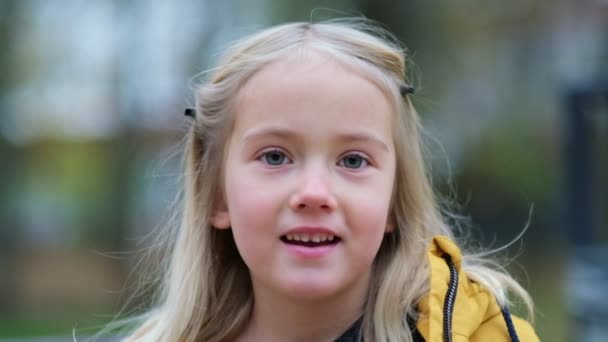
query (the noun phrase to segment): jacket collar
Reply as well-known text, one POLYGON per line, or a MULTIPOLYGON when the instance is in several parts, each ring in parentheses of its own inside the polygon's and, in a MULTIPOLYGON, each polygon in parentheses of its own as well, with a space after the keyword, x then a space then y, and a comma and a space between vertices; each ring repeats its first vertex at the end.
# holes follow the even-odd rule
POLYGON ((462 254, 456 245, 447 236, 436 236, 432 240, 427 252, 430 268, 430 292, 422 298, 418 306, 419 316, 417 323, 417 329, 427 342, 435 342, 444 341, 447 329, 447 335, 455 337, 453 341, 466 340, 486 321, 492 317, 501 314, 501 310, 495 299, 494 295, 485 288, 469 279, 462 268, 462 254), (454 294, 453 303, 449 304, 451 288, 453 286, 454 294), (451 317, 451 322, 445 319, 451 317))

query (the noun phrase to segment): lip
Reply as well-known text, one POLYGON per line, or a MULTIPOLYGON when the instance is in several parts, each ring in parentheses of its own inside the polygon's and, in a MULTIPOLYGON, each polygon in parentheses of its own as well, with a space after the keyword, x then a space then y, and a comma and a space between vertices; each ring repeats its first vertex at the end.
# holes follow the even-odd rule
POLYGON ((335 244, 315 247, 306 247, 306 246, 283 244, 286 249, 288 253, 300 260, 305 259, 305 260, 316 259, 324 257, 328 255, 337 248, 340 243, 339 242, 335 244))
POLYGON ((289 253, 299 259, 318 259, 326 256, 336 249, 337 246, 341 244, 341 237, 333 230, 325 227, 315 226, 299 226, 286 231, 282 236, 289 234, 321 234, 332 235, 338 239, 337 243, 332 244, 312 247, 283 243, 283 245, 289 253))
POLYGON ((299 226, 294 228, 293 228, 283 233, 282 236, 284 236, 288 234, 320 234, 333 235, 334 237, 341 238, 334 230, 325 227, 317 226, 299 226))

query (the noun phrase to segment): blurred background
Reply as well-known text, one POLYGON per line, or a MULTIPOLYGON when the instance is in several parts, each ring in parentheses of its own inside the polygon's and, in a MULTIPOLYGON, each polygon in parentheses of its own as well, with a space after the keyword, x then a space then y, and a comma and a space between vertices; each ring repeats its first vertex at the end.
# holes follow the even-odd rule
POLYGON ((452 0, 336 0, 332 1, 214 0, 63 0, 0 0, 0 340, 71 336, 73 328, 79 336, 90 335, 115 316, 127 299, 142 238, 165 221, 179 180, 180 160, 176 148, 188 124, 182 109, 192 104, 191 83, 197 74, 213 66, 220 52, 233 40, 267 26, 293 20, 314 21, 336 17, 364 15, 381 23, 409 47, 412 60, 409 71, 417 87, 414 100, 430 135, 428 155, 439 191, 461 203, 461 211, 470 218, 472 235, 488 247, 497 247, 513 239, 528 225, 524 236, 505 255, 518 258, 508 267, 536 299, 536 330, 543 341, 608 341, 608 267, 602 262, 608 258, 608 65, 608 0, 514 0, 510 1, 452 0))

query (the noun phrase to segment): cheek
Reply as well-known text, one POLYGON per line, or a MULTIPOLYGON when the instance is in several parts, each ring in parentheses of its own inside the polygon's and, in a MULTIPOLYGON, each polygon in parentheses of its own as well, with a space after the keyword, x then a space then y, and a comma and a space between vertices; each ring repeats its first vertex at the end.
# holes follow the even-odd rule
POLYGON ((357 220, 361 224, 353 222, 350 223, 359 226, 366 225, 368 230, 374 231, 379 230, 383 232, 386 227, 392 197, 393 187, 393 179, 392 174, 386 174, 363 186, 352 186, 344 187, 343 194, 349 204, 348 209, 357 220), (377 227, 377 229, 370 229, 370 227, 377 227))
POLYGON ((270 204, 257 192, 257 188, 250 182, 241 177, 227 177, 226 182, 226 195, 228 212, 230 219, 232 232, 238 251, 246 265, 251 269, 257 269, 256 265, 260 265, 265 259, 265 251, 270 249, 272 241, 264 237, 270 236, 271 228, 270 222, 271 212, 270 204))
POLYGON ((372 186, 360 189, 356 191, 351 188, 346 214, 348 226, 352 229, 352 234, 353 240, 357 245, 353 247, 357 250, 360 264, 370 265, 379 250, 383 238, 388 229, 387 224, 389 213, 392 190, 392 182, 375 182, 372 186))
POLYGON ((236 173, 227 177, 226 184, 226 195, 228 208, 233 224, 238 226, 240 223, 255 222, 266 217, 276 210, 279 195, 277 191, 277 184, 267 184, 245 172, 240 173, 236 173))
POLYGON ((282 202, 274 184, 267 184, 254 176, 245 168, 241 168, 242 172, 226 173, 226 194, 227 206, 234 238, 241 253, 246 260, 249 251, 263 250, 275 242, 276 228, 275 220, 281 207, 282 202))
POLYGON ((352 216, 355 221, 350 223, 369 238, 375 241, 380 240, 386 231, 387 230, 387 226, 389 207, 389 200, 379 199, 377 196, 375 201, 369 197, 365 198, 361 198, 358 207, 353 211, 357 214, 352 216))
POLYGON ((358 222, 356 228, 360 233, 361 236, 359 249, 361 257, 360 261, 362 264, 371 265, 379 251, 382 242, 385 235, 390 231, 390 227, 388 226, 389 200, 375 201, 371 201, 367 198, 367 203, 365 209, 366 211, 361 210, 362 213, 365 212, 366 214, 361 214, 357 218, 358 222))

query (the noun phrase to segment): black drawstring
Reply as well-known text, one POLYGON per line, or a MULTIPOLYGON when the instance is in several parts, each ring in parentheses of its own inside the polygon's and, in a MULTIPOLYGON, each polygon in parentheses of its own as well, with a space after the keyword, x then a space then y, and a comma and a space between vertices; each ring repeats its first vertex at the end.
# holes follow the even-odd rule
POLYGON ((504 319, 507 326, 508 332, 512 342, 519 342, 519 339, 513 324, 511 316, 509 311, 507 307, 502 307, 501 305, 501 311, 504 319))

